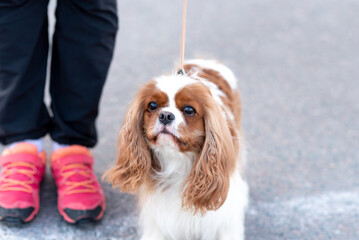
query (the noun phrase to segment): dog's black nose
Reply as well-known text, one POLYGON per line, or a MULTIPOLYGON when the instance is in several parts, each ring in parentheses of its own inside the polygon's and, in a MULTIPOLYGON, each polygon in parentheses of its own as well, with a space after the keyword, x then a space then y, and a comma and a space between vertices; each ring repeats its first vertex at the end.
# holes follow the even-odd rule
POLYGON ((159 116, 159 118, 160 122, 164 124, 165 125, 171 123, 174 119, 175 121, 175 117, 173 113, 164 111, 165 112, 161 112, 159 116))

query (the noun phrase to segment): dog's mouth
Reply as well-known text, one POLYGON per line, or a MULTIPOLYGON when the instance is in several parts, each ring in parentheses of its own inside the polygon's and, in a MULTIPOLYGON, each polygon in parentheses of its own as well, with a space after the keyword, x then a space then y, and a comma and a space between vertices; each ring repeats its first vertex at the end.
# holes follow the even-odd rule
POLYGON ((168 137, 170 137, 174 143, 175 142, 178 146, 185 146, 188 144, 182 141, 172 133, 165 128, 163 128, 156 136, 155 134, 153 141, 156 143, 158 143, 160 139, 161 138, 168 139, 168 137))

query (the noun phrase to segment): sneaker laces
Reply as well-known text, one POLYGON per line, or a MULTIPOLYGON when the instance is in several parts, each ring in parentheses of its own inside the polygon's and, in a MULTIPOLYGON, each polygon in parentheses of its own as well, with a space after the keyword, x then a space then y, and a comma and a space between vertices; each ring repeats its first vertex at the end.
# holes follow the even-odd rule
POLYGON ((96 192, 98 191, 95 185, 95 181, 92 176, 92 171, 88 165, 84 163, 73 163, 61 167, 61 170, 62 174, 61 174, 64 178, 62 182, 67 186, 64 192, 68 195, 79 193, 91 193, 96 192), (69 178, 76 176, 78 176, 76 177, 83 176, 82 180, 78 180, 74 181, 69 178))
POLYGON ((35 179, 34 175, 38 173, 38 171, 36 167, 31 163, 27 162, 12 162, 14 163, 9 163, 4 166, 3 165, 2 173, 0 179, 0 191, 21 191, 29 193, 33 193, 33 187, 30 185, 35 183, 35 179), (14 178, 16 174, 21 174, 27 177, 29 179, 27 180, 20 180, 12 178, 13 176, 14 178))

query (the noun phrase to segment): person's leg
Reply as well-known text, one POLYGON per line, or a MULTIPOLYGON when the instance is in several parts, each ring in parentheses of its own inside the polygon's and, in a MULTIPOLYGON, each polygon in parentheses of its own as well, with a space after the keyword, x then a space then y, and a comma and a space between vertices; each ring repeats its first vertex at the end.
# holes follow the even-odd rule
POLYGON ((7 144, 27 139, 36 139, 46 135, 51 121, 46 107, 43 101, 46 73, 47 58, 48 54, 47 8, 48 0, 42 0, 30 1, 26 0, 18 1, 0 1, 0 143, 7 144))
POLYGON ((52 138, 55 142, 54 151, 51 157, 51 168, 58 190, 58 209, 61 215, 67 222, 74 223, 85 220, 98 220, 102 218, 105 208, 105 199, 101 186, 97 180, 92 168, 94 160, 87 147, 93 147, 97 141, 97 136, 95 126, 95 120, 98 114, 98 107, 101 94, 113 53, 117 27, 116 0, 59 0, 56 12, 57 20, 53 43, 50 90, 52 101, 51 106, 54 117, 54 127, 50 133, 52 138))
POLYGON ((76 144, 91 147, 95 145, 97 141, 95 122, 98 112, 99 101, 110 63, 112 58, 117 28, 116 0, 60 0, 56 10, 56 18, 57 20, 53 42, 50 89, 52 100, 51 107, 54 117, 54 126, 50 133, 53 140, 61 144, 76 144))
POLYGON ((38 212, 40 204, 39 191, 39 186, 45 172, 46 158, 45 153, 41 151, 41 140, 37 139, 45 135, 48 131, 51 120, 43 101, 48 51, 47 14, 47 8, 48 0, 6 0, 0 2, 0 143, 5 144, 13 143, 10 147, 4 150, 0 157, 1 172, 0 177, 0 220, 12 222, 27 222, 32 220, 38 212), (27 139, 26 143, 22 141, 27 139))

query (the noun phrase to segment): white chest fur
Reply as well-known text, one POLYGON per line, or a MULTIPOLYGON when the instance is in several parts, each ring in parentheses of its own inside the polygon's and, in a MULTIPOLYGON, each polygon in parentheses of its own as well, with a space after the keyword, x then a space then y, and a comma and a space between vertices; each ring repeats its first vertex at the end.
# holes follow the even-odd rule
POLYGON ((231 177, 229 190, 227 198, 223 205, 216 211, 209 211, 203 216, 199 213, 194 215, 192 211, 181 208, 181 196, 182 184, 190 171, 191 163, 191 157, 174 151, 170 148, 165 149, 153 149, 158 156, 163 170, 157 175, 161 183, 157 189, 145 198, 142 204, 141 209, 142 240, 160 240, 164 239, 173 240, 240 240, 244 239, 244 231, 243 227, 244 215, 244 211, 247 204, 248 187, 245 181, 243 180, 238 171, 231 177))

